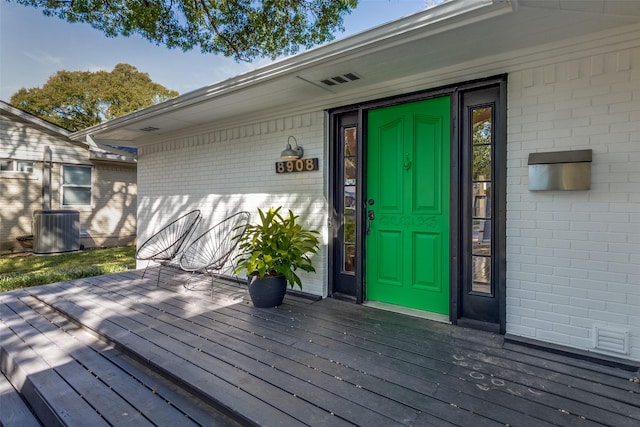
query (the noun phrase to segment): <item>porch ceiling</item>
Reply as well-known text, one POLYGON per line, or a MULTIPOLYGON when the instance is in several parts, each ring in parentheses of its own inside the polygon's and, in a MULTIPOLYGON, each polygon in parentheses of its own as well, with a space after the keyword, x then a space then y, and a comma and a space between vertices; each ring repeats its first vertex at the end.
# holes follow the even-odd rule
POLYGON ((462 0, 421 12, 362 33, 269 65, 256 70, 184 95, 163 103, 74 134, 74 138, 83 139, 87 136, 104 141, 117 142, 121 145, 143 145, 153 138, 206 124, 236 122, 238 118, 265 117, 283 110, 336 107, 348 99, 348 103, 366 100, 367 89, 381 86, 385 83, 487 57, 634 23, 640 21, 640 2, 601 0, 583 2, 559 0, 462 0), (322 80, 354 72, 360 79, 332 86, 325 85, 322 80), (150 132, 144 128, 157 128, 150 132))

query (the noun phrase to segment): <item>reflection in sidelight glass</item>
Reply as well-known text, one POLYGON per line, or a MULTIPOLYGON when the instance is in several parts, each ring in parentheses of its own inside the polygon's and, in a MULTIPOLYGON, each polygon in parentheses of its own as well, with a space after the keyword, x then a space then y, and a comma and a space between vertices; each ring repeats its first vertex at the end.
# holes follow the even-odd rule
POLYGON ((491 257, 486 257, 472 256, 472 262, 473 280, 472 291, 482 293, 491 293, 491 257))
POLYGON ((480 181, 491 180, 491 145, 477 145, 473 147, 473 160, 474 164, 473 175, 472 179, 480 181))
POLYGON ((472 171, 471 175, 472 199, 471 210, 472 234, 471 239, 472 257, 472 277, 471 292, 490 295, 494 293, 491 278, 491 252, 492 224, 491 218, 492 194, 492 150, 493 130, 492 121, 493 111, 492 107, 472 108, 472 171))
POLYGON ((356 153, 357 141, 356 126, 343 129, 344 152, 343 159, 343 172, 344 176, 343 189, 344 199, 342 225, 343 223, 343 240, 344 244, 343 253, 343 273, 355 274, 355 252, 356 230, 356 180, 357 160, 356 153))

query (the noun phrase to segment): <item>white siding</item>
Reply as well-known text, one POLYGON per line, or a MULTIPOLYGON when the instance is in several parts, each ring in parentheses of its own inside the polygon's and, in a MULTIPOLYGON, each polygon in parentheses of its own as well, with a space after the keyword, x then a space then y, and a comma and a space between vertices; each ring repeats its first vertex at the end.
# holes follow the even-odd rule
POLYGON ((34 162, 34 174, 0 172, 0 252, 24 249, 16 240, 17 236, 33 234, 32 219, 34 211, 42 209, 42 163, 45 147, 49 146, 52 152, 51 203, 52 209, 63 209, 60 186, 61 176, 61 168, 63 164, 75 164, 92 166, 93 176, 92 194, 93 206, 72 207, 80 212, 81 243, 87 247, 127 245, 134 243, 136 231, 136 165, 91 161, 89 149, 84 145, 71 143, 63 136, 55 136, 31 124, 3 114, 0 118, 0 159, 25 160, 34 162))
MULTIPOLYGON (((278 118, 228 129, 219 129, 161 142, 145 147, 139 151, 138 185, 140 189, 138 204, 138 222, 144 225, 139 228, 138 242, 142 242, 165 223, 193 209, 200 209, 203 214, 203 221, 199 228, 200 233, 232 213, 243 210, 249 211, 255 221, 257 217, 257 208, 265 209, 281 205, 294 211, 306 225, 322 232, 324 247, 326 248, 326 221, 327 203, 324 190, 323 129, 323 112, 278 118), (305 151, 305 158, 319 157, 321 170, 301 173, 275 174, 275 163, 286 146, 289 134, 294 136, 305 151)), ((317 272, 309 274, 302 272, 303 292, 326 296, 325 261, 325 248, 314 259, 317 272)))
POLYGON ((509 73, 508 94, 507 277, 507 329, 509 333, 586 350, 594 349, 594 326, 621 332, 630 332, 630 354, 612 354, 640 361, 640 38, 637 34, 614 49, 587 49, 576 45, 570 60, 563 56, 550 57, 509 73), (527 160, 529 153, 571 150, 593 149, 591 191, 567 191, 529 192, 527 160))
POLYGON ((85 146, 64 141, 62 137, 52 135, 28 123, 22 122, 5 115, 0 115, 0 139, 3 143, 0 147, 0 158, 7 158, 23 160, 42 161, 45 146, 50 146, 52 150, 52 161, 55 163, 89 163, 89 153, 85 146))

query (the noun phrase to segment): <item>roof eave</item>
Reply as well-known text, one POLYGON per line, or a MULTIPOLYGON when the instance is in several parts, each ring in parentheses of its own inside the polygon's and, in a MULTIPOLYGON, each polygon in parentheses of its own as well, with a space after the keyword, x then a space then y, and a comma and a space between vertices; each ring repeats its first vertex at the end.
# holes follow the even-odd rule
POLYGON ((10 104, 0 100, 0 109, 3 113, 12 115, 33 126, 40 128, 49 133, 57 136, 61 136, 65 138, 70 138, 71 132, 61 127, 46 121, 32 114, 22 110, 10 104))
POLYGON ((69 136, 74 140, 85 141, 87 136, 95 136, 108 129, 114 129, 200 103, 263 83, 283 76, 287 76, 320 63, 348 55, 361 54, 394 40, 399 43, 415 37, 424 37, 431 34, 514 11, 517 6, 516 0, 460 0, 453 2, 447 2, 357 34, 274 62, 253 70, 214 84, 187 93, 166 101, 74 133, 69 136))

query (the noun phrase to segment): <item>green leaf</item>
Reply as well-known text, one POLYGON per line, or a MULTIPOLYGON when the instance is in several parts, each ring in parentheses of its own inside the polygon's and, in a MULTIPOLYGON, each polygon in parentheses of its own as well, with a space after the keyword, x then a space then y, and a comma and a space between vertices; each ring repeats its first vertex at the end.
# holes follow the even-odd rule
POLYGON ((22 88, 10 98, 11 104, 70 131, 78 131, 100 123, 177 96, 178 92, 166 88, 152 81, 148 74, 140 72, 133 66, 121 63, 116 65, 112 72, 102 71, 95 72, 83 71, 59 71, 48 79, 44 86, 28 89, 22 88))
POLYGON ((310 256, 316 253, 319 249, 318 231, 305 229, 297 222, 298 218, 290 209, 285 217, 279 214, 281 207, 277 208, 271 208, 266 212, 258 209, 260 219, 259 223, 251 224, 247 227, 244 235, 240 238, 239 253, 236 257, 237 266, 235 270, 236 274, 246 270, 248 274, 256 274, 261 277, 275 273, 283 274, 291 286, 297 285, 301 288, 303 283, 294 270, 301 269, 308 272, 315 272, 310 256))
POLYGON ((249 60, 262 57, 275 57, 296 53, 301 47, 308 48, 332 40, 336 31, 344 30, 343 17, 357 6, 358 0, 316 0, 296 1, 274 0, 238 0, 231 2, 212 0, 193 1, 183 0, 136 1, 122 0, 44 1, 38 0, 14 0, 18 3, 42 9, 45 15, 58 17, 71 22, 85 22, 110 37, 119 35, 126 36, 138 34, 155 44, 185 50, 198 48, 204 53, 219 53, 240 60, 249 60))

